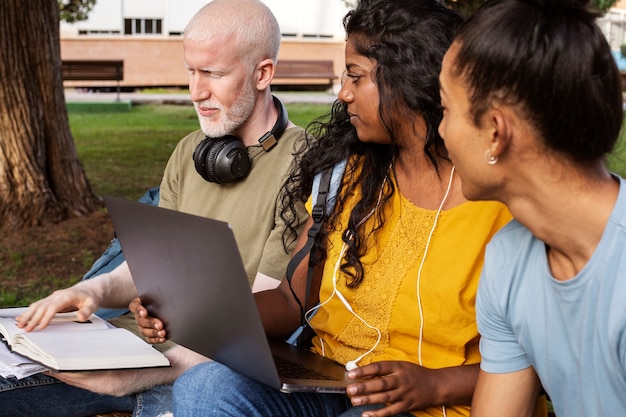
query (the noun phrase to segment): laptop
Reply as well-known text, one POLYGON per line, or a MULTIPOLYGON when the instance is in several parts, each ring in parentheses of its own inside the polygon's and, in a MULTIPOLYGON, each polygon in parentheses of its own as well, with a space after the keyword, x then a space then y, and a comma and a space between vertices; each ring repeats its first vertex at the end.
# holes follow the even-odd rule
POLYGON ((344 367, 329 359, 282 341, 267 340, 232 229, 228 223, 124 199, 106 196, 104 200, 136 286, 143 303, 150 313, 163 321, 170 340, 223 364, 240 373, 284 392, 345 393, 345 387, 352 381, 347 379, 344 367))

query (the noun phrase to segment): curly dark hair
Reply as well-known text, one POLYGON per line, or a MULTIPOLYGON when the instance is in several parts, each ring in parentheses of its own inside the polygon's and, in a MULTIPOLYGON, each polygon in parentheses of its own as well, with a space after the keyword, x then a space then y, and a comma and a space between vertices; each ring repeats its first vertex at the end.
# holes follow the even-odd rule
POLYGON ((376 210, 375 225, 368 236, 358 223, 378 205, 382 207, 396 191, 392 181, 387 181, 391 164, 398 150, 395 142, 401 127, 420 117, 425 119, 427 130, 423 145, 426 156, 437 171, 439 159, 449 159, 444 144, 438 133, 438 127, 442 117, 438 78, 443 57, 452 41, 456 29, 462 22, 460 15, 432 0, 361 0, 355 9, 348 12, 343 21, 347 36, 353 43, 358 53, 371 59, 375 64, 372 75, 379 90, 378 116, 391 139, 391 145, 364 143, 359 140, 355 129, 349 122, 346 103, 336 100, 328 114, 307 125, 308 145, 296 155, 297 164, 284 185, 282 217, 289 226, 283 238, 295 239, 297 224, 294 207, 297 202, 305 201, 310 196, 314 175, 351 156, 359 157, 348 159, 354 163, 348 163, 333 213, 324 218, 324 226, 316 238, 309 262, 315 265, 325 260, 327 236, 330 231, 344 228, 343 241, 349 246, 340 269, 348 278, 348 286, 355 287, 363 280, 363 269, 360 259, 365 253, 367 239, 383 225, 382 210, 376 210), (340 225, 338 219, 347 201, 359 190, 361 197, 350 213, 348 225, 340 225))

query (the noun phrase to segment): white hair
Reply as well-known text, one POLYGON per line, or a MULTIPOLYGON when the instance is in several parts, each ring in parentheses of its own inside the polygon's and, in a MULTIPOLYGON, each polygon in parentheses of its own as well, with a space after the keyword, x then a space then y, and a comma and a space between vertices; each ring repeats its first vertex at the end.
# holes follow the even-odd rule
POLYGON ((234 37, 238 46, 238 52, 242 60, 255 65, 265 59, 271 59, 276 63, 279 51, 281 34, 277 20, 269 8, 259 0, 213 0, 198 11, 191 19, 184 31, 184 39, 200 42, 216 38, 229 38, 234 37))

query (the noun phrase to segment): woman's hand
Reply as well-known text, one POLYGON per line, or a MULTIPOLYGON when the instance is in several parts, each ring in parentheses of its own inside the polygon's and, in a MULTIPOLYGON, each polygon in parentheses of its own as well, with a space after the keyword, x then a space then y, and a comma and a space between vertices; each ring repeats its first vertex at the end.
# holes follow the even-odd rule
POLYGON ((134 315, 140 331, 149 343, 154 344, 166 342, 166 332, 163 323, 160 319, 149 316, 145 307, 143 306, 140 298, 136 297, 129 303, 129 309, 134 315))
POLYGON ((436 404, 437 392, 433 374, 438 371, 425 368, 413 363, 402 361, 384 361, 374 363, 357 368, 348 372, 348 378, 353 379, 363 379, 361 381, 350 384, 347 388, 347 394, 351 397, 351 401, 354 406, 369 404, 388 404, 383 409, 368 411, 363 416, 372 417, 385 417, 416 410, 424 409, 436 404))

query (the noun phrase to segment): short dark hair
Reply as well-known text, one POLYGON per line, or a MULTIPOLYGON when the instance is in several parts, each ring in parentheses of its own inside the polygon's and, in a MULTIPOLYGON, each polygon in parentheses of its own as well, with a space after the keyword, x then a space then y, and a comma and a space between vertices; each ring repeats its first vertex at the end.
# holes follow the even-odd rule
POLYGON ((460 46, 454 67, 455 76, 460 76, 468 88, 473 122, 479 126, 484 112, 494 101, 517 106, 542 138, 547 147, 568 156, 576 162, 592 162, 605 157, 612 149, 619 135, 623 117, 623 105, 620 74, 605 37, 595 22, 597 14, 591 11, 585 0, 489 0, 461 26, 455 40, 460 46))

